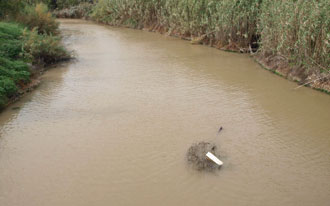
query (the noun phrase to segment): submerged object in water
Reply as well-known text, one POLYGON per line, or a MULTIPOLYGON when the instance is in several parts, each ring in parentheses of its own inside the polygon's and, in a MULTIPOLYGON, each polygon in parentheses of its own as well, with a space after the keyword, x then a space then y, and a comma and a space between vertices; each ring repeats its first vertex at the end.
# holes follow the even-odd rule
POLYGON ((223 165, 223 162, 210 152, 209 151, 206 155, 206 156, 218 165, 221 166, 223 165))
POLYGON ((223 129, 223 127, 221 125, 218 131, 219 134, 223 129))
POLYGON ((218 153, 217 147, 214 143, 206 142, 203 141, 201 142, 193 144, 188 150, 187 153, 187 159, 189 164, 194 168, 198 170, 210 170, 208 171, 214 170, 220 168, 221 164, 217 164, 207 156, 205 155, 209 152, 213 152, 211 153, 216 157, 221 157, 218 153))

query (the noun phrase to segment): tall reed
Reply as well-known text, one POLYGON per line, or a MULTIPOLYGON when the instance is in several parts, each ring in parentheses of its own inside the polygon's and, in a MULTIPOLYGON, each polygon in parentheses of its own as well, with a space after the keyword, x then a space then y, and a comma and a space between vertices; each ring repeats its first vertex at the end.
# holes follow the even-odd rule
POLYGON ((318 65, 324 68, 328 68, 330 63, 330 1, 326 0, 275 0, 164 0, 99 0, 95 6, 91 16, 96 20, 114 25, 124 25, 136 28, 140 28, 152 25, 156 25, 170 31, 174 31, 184 36, 199 36, 206 34, 207 38, 217 42, 219 46, 234 45, 238 48, 242 48, 246 51, 251 46, 259 44, 262 52, 275 55, 282 55, 288 58, 292 62, 298 65, 318 65))
POLYGON ((261 50, 268 53, 287 57, 290 61, 303 66, 316 65, 329 69, 330 61, 330 1, 326 0, 311 0, 307 1, 303 0, 292 1, 284 0, 272 1, 263 1, 259 22, 259 31, 261 35, 261 50))

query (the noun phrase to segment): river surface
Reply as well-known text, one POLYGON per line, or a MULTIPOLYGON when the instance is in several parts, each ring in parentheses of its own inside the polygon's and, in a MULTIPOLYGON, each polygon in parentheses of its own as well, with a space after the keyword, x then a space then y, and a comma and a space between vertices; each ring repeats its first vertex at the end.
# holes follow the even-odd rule
POLYGON ((263 69, 246 55, 224 52, 209 47, 192 45, 186 41, 150 32, 104 26, 81 20, 61 20, 61 29, 65 36, 64 41, 70 49, 75 50, 76 60, 53 68, 44 74, 40 87, 0 114, 0 206, 57 206, 160 205, 219 206, 261 205, 328 206, 330 202, 330 96, 307 88, 294 89, 297 85, 273 74, 263 69), (216 142, 220 148, 221 160, 225 163, 221 170, 213 173, 196 171, 188 166, 185 157, 187 149, 194 143, 203 140, 216 142), (217 137, 217 130, 221 125, 224 129, 217 137))

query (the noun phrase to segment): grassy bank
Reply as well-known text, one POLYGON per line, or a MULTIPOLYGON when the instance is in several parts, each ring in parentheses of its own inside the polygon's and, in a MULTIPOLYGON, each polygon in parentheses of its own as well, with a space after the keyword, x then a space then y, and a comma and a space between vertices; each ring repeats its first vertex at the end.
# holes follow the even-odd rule
MULTIPOLYGON (((123 26, 139 29, 146 29, 179 37, 190 40, 194 43, 200 43, 224 50, 253 53, 254 58, 265 67, 275 73, 304 85, 330 92, 330 11, 330 0, 312 0, 308 1, 302 0, 280 0, 276 1, 270 0, 42 0, 47 3, 57 17, 68 18, 87 18, 110 25, 123 26)), ((31 3, 38 0, 30 0, 31 3)), ((21 0, 12 0, 17 2, 21 0)))
POLYGON ((7 5, 7 7, 1 7, 2 20, 0 23, 0 109, 2 109, 12 101, 22 94, 26 89, 35 84, 34 79, 45 66, 70 58, 70 55, 61 44, 60 38, 57 36, 58 32, 58 25, 44 4, 32 5, 24 5, 17 1, 17 5, 7 5), (9 8, 19 8, 12 13, 13 10, 5 10, 9 8))
POLYGON ((300 0, 293 1, 281 0, 277 1, 269 0, 169 0, 99 0, 93 4, 89 4, 84 1, 79 6, 79 0, 72 2, 73 7, 67 6, 66 10, 57 10, 56 14, 60 17, 89 17, 96 21, 111 25, 124 26, 140 29, 145 28, 190 40, 194 43, 201 43, 225 50, 244 52, 253 52, 256 60, 270 70, 292 80, 321 90, 330 91, 330 55, 330 2, 326 0, 312 0, 308 1, 300 0))

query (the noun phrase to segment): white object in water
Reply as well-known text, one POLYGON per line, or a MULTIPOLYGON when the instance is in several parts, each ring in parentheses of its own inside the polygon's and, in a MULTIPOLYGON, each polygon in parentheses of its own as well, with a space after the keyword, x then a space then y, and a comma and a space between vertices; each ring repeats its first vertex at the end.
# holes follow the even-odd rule
POLYGON ((209 152, 206 154, 206 156, 218 165, 220 166, 223 165, 223 162, 216 157, 216 156, 209 152))

